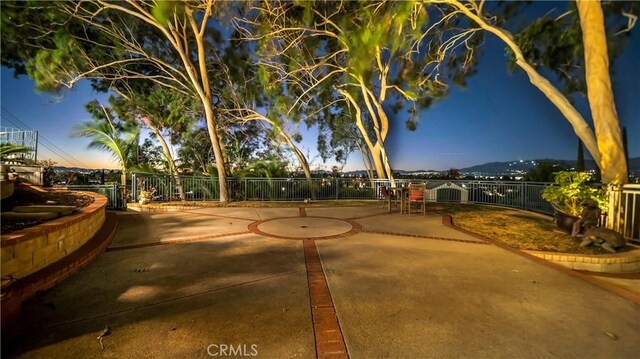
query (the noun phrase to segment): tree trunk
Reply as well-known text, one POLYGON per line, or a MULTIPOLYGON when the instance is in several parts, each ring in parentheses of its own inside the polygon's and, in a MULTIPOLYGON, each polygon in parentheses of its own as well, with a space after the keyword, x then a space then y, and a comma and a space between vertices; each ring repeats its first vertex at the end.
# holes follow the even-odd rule
MULTIPOLYGON (((391 169, 389 168, 386 157, 386 153, 383 148, 384 144, 379 141, 373 142, 369 137, 367 130, 364 125, 362 117, 362 111, 359 105, 352 95, 341 89, 336 89, 340 94, 344 96, 347 101, 352 105, 356 113, 355 118, 356 126, 360 132, 367 148, 371 154, 371 158, 375 167, 376 173, 379 179, 389 179, 392 185, 394 184, 392 174, 385 171, 391 169)), ((378 128, 373 130, 376 131, 376 138, 383 138, 378 128)), ((369 96, 364 88, 364 85, 361 85, 364 96, 369 96)), ((371 106, 369 106, 371 112, 372 111, 371 106)), ((371 119, 375 121, 376 117, 371 119)))
POLYGON ((152 125, 150 121, 146 124, 154 134, 160 143, 163 150, 164 154, 167 159, 169 166, 170 172, 174 178, 181 202, 186 200, 184 188, 183 188, 181 179, 176 169, 175 161, 172 155, 169 147, 164 138, 156 127, 152 125))
POLYGON ((371 158, 373 162, 375 168, 376 174, 379 179, 386 179, 387 177, 384 167, 380 152, 380 148, 377 144, 370 146, 368 144, 369 151, 371 154, 371 158))
POLYGON ((212 145, 212 147, 216 161, 216 167, 218 171, 218 177, 220 193, 220 203, 229 202, 229 194, 227 180, 227 173, 219 137, 217 131, 212 109, 210 103, 203 100, 205 111, 206 122, 209 135, 212 145))
POLYGON ((359 142, 356 142, 356 145, 361 155, 362 159, 367 175, 370 180, 374 180, 373 170, 373 166, 370 153, 364 147, 363 148, 359 142))
POLYGON ((285 140, 296 156, 302 168, 308 183, 310 191, 311 197, 313 200, 317 199, 317 194, 315 188, 314 188, 309 165, 306 157, 300 150, 293 142, 289 136, 283 132, 279 133, 285 140))
POLYGON ((600 158, 600 167, 602 171, 602 179, 605 184, 619 185, 627 183, 627 165, 624 155, 624 149, 611 84, 609 70, 609 63, 603 12, 600 1, 576 1, 582 30, 585 59, 586 80, 589 103, 593 119, 600 158))

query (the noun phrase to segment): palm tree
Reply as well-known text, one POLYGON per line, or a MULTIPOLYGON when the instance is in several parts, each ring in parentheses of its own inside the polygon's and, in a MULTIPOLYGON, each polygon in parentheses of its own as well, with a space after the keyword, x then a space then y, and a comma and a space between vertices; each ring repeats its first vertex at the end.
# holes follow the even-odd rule
POLYGON ((76 126, 72 135, 75 137, 85 137, 91 139, 88 148, 99 149, 109 153, 117 160, 122 171, 122 184, 126 186, 126 181, 127 169, 131 167, 133 163, 133 157, 137 144, 139 129, 132 125, 115 121, 112 114, 105 108, 97 103, 97 100, 87 104, 87 110, 94 115, 94 120, 82 123, 76 126), (98 108, 98 105, 101 113, 97 112, 98 108))
POLYGON ((0 146, 0 160, 4 162, 6 161, 19 162, 23 162, 21 155, 27 154, 32 151, 32 150, 23 146, 6 143, 2 143, 0 146))

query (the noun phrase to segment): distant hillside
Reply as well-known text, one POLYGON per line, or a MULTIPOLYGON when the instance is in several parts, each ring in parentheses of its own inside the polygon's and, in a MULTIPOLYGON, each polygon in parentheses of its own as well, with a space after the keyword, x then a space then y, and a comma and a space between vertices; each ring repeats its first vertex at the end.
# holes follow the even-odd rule
MULTIPOLYGON (((570 168, 575 168, 577 160, 565 160, 543 159, 536 159, 534 160, 521 160, 505 162, 491 162, 483 164, 460 169, 461 172, 472 173, 474 172, 479 173, 496 174, 507 173, 517 171, 527 171, 533 168, 541 161, 547 161, 564 165, 570 168)), ((629 158, 629 167, 632 172, 640 172, 640 157, 629 158)), ((595 162, 592 160, 585 160, 585 166, 588 171, 596 168, 595 162)))
MULTIPOLYGON (((548 161, 554 163, 559 163, 570 168, 575 168, 577 160, 536 159, 534 160, 520 160, 504 162, 492 162, 459 169, 463 173, 481 173, 487 175, 499 175, 513 173, 526 172, 533 168, 541 161, 548 161)), ((640 157, 636 157, 629 160, 629 168, 632 173, 640 174, 640 157)), ((410 171, 397 169, 393 173, 405 174, 409 175, 418 173, 423 174, 427 172, 447 172, 445 171, 421 170, 414 170, 410 171)), ((587 170, 592 170, 596 168, 595 162, 591 160, 585 160, 585 166, 587 170)), ((357 170, 344 173, 348 175, 366 175, 366 171, 362 170, 357 170)))
POLYGON ((54 170, 58 172, 80 172, 97 171, 102 171, 100 170, 108 171, 112 171, 108 169, 89 169, 77 167, 53 166, 54 170))

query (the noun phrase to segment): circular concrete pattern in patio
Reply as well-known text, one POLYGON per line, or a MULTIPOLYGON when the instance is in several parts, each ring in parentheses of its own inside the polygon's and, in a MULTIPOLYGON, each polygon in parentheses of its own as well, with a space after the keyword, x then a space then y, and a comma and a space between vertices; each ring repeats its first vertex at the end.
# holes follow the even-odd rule
POLYGON ((255 222, 248 226, 249 230, 254 233, 273 238, 288 239, 331 239, 345 237, 360 232, 361 228, 357 223, 346 220, 322 217, 290 217, 288 218, 279 218, 255 222))

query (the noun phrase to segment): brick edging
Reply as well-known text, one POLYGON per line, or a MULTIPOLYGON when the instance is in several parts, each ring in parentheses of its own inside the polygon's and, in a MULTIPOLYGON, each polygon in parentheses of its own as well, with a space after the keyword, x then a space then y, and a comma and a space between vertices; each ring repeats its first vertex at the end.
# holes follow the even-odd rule
POLYGON ((2 289, 2 297, 1 301, 2 309, 2 325, 3 329, 12 326, 20 313, 22 302, 32 298, 38 293, 49 289, 76 273, 89 264, 100 254, 104 252, 115 236, 117 228, 117 215, 112 212, 106 212, 105 220, 101 228, 81 247, 72 253, 48 266, 37 271, 23 278, 19 279, 2 289))
POLYGON ((608 282, 599 279, 568 268, 564 266, 551 262, 514 248, 493 239, 459 227, 453 223, 453 217, 447 213, 442 216, 442 223, 446 226, 495 245, 496 246, 537 263, 553 268, 570 276, 581 279, 591 284, 616 294, 621 297, 630 301, 635 304, 640 304, 640 295, 636 293, 614 285, 608 282))
POLYGON ((363 233, 367 233, 376 234, 397 236, 406 237, 437 240, 457 242, 474 244, 485 245, 490 245, 492 244, 485 241, 477 241, 471 240, 459 239, 444 237, 432 236, 416 234, 402 233, 384 231, 366 230, 362 230, 363 233))
POLYGON ((316 358, 321 359, 337 358, 344 359, 349 358, 347 348, 334 305, 317 248, 313 239, 304 239, 303 244, 308 284, 316 354, 316 358))

